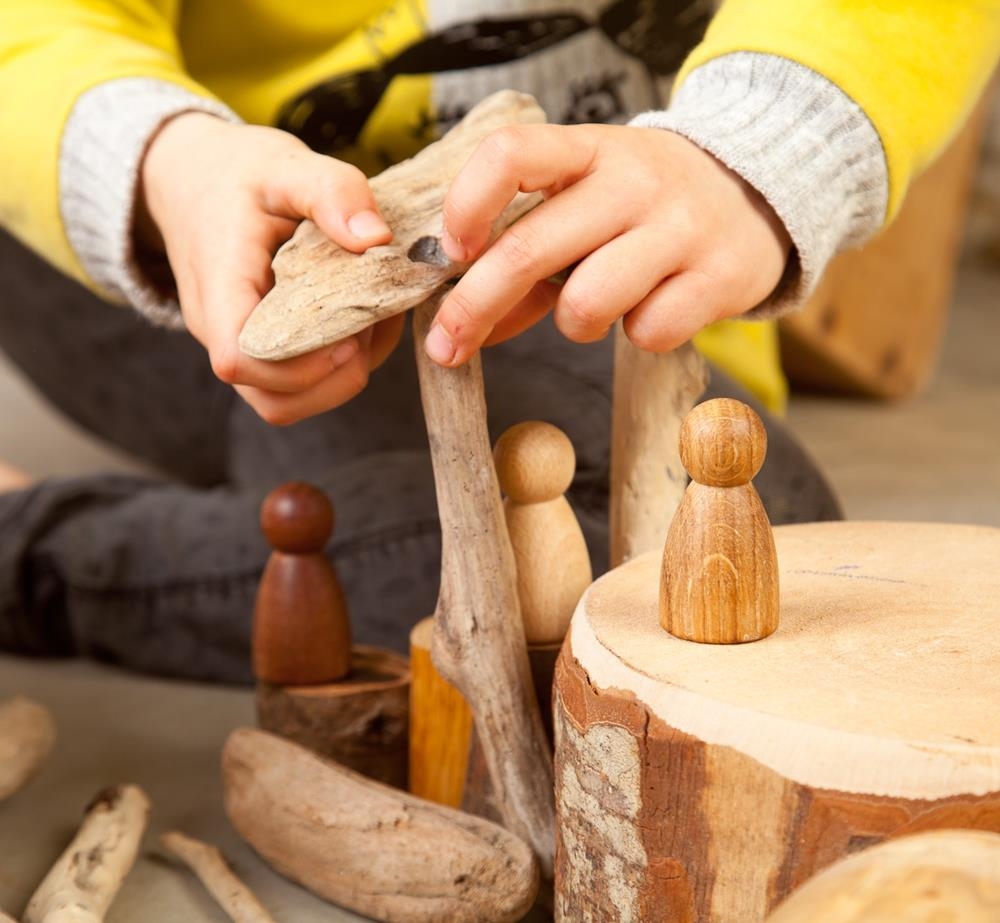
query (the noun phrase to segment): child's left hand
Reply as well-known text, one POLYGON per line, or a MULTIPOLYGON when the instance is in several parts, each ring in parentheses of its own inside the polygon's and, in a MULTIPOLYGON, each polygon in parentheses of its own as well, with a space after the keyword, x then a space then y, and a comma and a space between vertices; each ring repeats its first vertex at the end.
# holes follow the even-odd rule
POLYGON ((640 349, 670 351, 715 320, 742 314, 765 300, 782 278, 791 244, 787 230, 761 195, 715 158, 681 136, 665 130, 603 125, 562 126, 528 125, 500 129, 482 142, 451 186, 444 207, 444 247, 453 260, 474 260, 486 246, 492 222, 517 191, 543 191, 546 201, 506 231, 478 259, 445 300, 425 344, 429 355, 440 364, 452 366, 465 362, 481 345, 503 341, 532 325, 554 307, 556 325, 571 341, 588 342, 601 339, 621 316, 628 336, 640 349), (578 262, 561 288, 546 279, 578 262))

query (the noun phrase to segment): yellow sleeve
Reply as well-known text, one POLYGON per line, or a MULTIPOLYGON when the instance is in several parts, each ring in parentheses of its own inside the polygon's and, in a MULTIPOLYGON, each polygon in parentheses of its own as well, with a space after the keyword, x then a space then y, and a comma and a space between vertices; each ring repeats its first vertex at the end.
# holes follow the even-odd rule
POLYGON ((827 77, 863 109, 880 136, 886 155, 889 177, 888 221, 895 215, 912 179, 927 166, 962 125, 1000 56, 1000 0, 726 0, 711 24, 704 39, 684 63, 678 83, 695 68, 716 57, 738 51, 762 52, 791 59, 827 77))
POLYGON ((201 96, 211 95, 184 73, 172 22, 176 0, 119 0, 30 0, 0 5, 0 224, 66 273, 85 281, 84 273, 67 240, 60 217, 58 179, 60 143, 64 126, 77 98, 94 85, 122 77, 152 77, 179 85, 201 96))

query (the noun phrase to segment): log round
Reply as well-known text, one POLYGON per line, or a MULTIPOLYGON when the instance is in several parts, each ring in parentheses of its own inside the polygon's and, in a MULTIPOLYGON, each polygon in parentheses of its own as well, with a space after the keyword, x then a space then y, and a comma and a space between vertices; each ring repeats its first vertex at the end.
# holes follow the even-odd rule
POLYGON ((746 645, 703 645, 674 638, 658 624, 659 553, 647 554, 607 574, 588 589, 575 614, 556 675, 557 920, 663 920, 705 923, 756 923, 803 881, 846 854, 899 835, 943 828, 1000 829, 1000 530, 985 527, 886 523, 823 523, 775 528, 781 591, 781 622, 774 636, 746 645))
POLYGON ((257 717, 260 728, 284 737, 373 779, 401 788, 406 788, 407 775, 410 669, 406 658, 392 651, 356 644, 352 649, 352 670, 346 678, 334 683, 297 686, 281 686, 260 682, 257 687, 257 717))

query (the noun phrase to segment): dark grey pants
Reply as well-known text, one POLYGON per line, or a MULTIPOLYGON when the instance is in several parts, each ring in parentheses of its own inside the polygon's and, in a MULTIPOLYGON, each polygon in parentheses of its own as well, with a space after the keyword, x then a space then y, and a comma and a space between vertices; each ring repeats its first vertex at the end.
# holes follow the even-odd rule
MULTIPOLYGON (((286 429, 270 428, 212 374, 202 348, 186 334, 155 329, 127 310, 105 305, 5 236, 0 235, 0 346, 56 408, 83 427, 163 471, 161 481, 112 474, 47 480, 29 489, 0 496, 0 648, 30 654, 85 654, 148 672, 221 681, 249 681, 249 631, 256 583, 268 552, 257 528, 258 509, 265 492, 289 479, 309 480, 326 489, 337 508, 337 529, 327 551, 335 561, 351 605, 356 640, 404 649, 409 626, 432 611, 437 591, 440 544, 432 477, 410 341, 404 341, 361 396, 344 407, 286 429)), ((483 355, 492 435, 524 419, 546 419, 568 432, 578 453, 578 472, 569 495, 588 538, 597 574, 606 568, 611 361, 610 341, 581 347, 564 341, 548 322, 483 355)), ((756 482, 774 523, 836 518, 840 508, 816 467, 778 421, 762 412, 769 430, 769 456, 756 482)), ((733 383, 716 374, 707 396, 730 395, 750 399, 733 383)))

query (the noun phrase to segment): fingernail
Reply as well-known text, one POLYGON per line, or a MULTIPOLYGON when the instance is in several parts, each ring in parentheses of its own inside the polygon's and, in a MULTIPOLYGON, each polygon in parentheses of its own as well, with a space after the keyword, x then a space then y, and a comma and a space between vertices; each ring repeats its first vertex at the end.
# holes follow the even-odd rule
POLYGON ((450 365, 454 358, 456 350, 454 343, 443 327, 435 323, 427 335, 425 342, 425 350, 428 356, 435 362, 442 365, 450 365))
POLYGON ((331 353, 331 358, 333 366, 337 368, 345 364, 358 352, 359 346, 358 342, 354 337, 337 345, 331 353))
POLYGON ((390 230, 384 220, 374 210, 363 210, 352 215, 347 221, 347 226, 351 233, 360 240, 369 240, 383 236, 390 230))
POLYGON ((442 244, 447 255, 455 262, 462 262, 466 261, 468 255, 467 250, 460 240, 456 238, 445 228, 442 237, 442 244))

